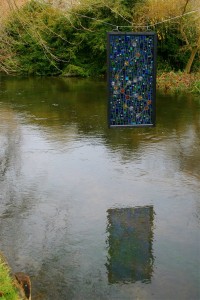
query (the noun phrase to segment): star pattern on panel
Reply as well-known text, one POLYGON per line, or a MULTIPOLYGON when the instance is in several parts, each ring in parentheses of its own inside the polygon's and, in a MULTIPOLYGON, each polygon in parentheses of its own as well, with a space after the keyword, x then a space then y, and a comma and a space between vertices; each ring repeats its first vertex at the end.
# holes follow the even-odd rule
POLYGON ((155 49, 155 40, 154 38, 155 34, 124 34, 123 33, 117 34, 109 33, 109 72, 108 76, 109 80, 109 122, 111 126, 131 126, 152 125, 153 123, 154 111, 153 103, 154 105, 155 63, 154 51, 155 49))

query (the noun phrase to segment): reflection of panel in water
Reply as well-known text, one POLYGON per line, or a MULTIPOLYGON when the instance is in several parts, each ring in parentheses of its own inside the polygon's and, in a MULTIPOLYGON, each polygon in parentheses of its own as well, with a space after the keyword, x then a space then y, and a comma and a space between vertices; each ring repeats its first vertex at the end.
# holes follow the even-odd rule
POLYGON ((109 235, 108 239, 109 249, 109 256, 107 266, 109 283, 142 281, 143 282, 149 282, 151 278, 153 270, 153 262, 152 245, 153 233, 152 229, 153 225, 153 206, 145 206, 145 207, 114 209, 108 209, 108 231, 109 235))

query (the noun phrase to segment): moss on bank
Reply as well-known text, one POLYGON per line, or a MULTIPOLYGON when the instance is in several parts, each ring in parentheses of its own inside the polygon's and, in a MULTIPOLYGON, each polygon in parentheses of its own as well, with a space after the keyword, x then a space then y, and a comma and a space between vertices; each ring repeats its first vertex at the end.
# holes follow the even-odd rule
POLYGON ((0 253, 0 298, 3 300, 20 300, 20 298, 17 289, 15 288, 13 278, 12 278, 10 270, 3 256, 0 253))

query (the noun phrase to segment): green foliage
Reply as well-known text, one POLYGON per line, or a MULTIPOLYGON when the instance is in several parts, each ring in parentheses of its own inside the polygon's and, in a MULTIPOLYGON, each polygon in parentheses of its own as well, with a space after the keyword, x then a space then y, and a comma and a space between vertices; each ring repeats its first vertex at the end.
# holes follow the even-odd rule
POLYGON ((79 76, 84 77, 88 76, 88 74, 85 69, 79 66, 74 65, 70 64, 63 70, 62 75, 68 77, 79 76))
MULTIPOLYGON (((0 44, 0 54, 3 53, 2 58, 0 56, 0 69, 2 60, 4 66, 8 71, 12 70, 19 73, 25 74, 42 75, 85 76, 100 76, 105 75, 107 67, 106 64, 106 43, 107 45, 106 33, 115 29, 114 25, 123 26, 123 30, 130 30, 130 25, 135 14, 142 15, 139 11, 139 7, 145 7, 145 0, 103 0, 82 0, 79 5, 72 7, 68 12, 59 10, 46 3, 35 0, 31 0, 11 16, 5 27, 4 33, 5 37, 0 44)), ((176 24, 163 23, 155 28, 158 33, 159 38, 158 43, 158 68, 163 71, 180 70, 184 70, 191 53, 182 37, 176 24)), ((185 33, 189 35, 190 31, 191 40, 195 42, 195 30, 191 31, 191 26, 184 26, 185 33)), ((197 71, 200 65, 197 57, 193 64, 193 70, 197 71)), ((148 16, 144 16, 145 20, 148 20, 148 16)), ((133 22, 140 22, 137 19, 133 22)))
POLYGON ((15 288, 14 287, 13 282, 10 276, 10 271, 6 264, 2 261, 1 256, 0 257, 0 298, 3 300, 19 300, 19 297, 15 288))
MULTIPOLYGON (((160 70, 167 71, 173 70, 178 71, 180 70, 182 71, 186 68, 185 67, 190 55, 189 51, 183 51, 182 49, 185 45, 185 43, 182 39, 179 33, 177 28, 174 28, 174 26, 169 26, 166 28, 157 28, 158 31, 162 32, 163 36, 162 34, 161 39, 158 40, 158 66, 160 70)), ((197 61, 194 62, 197 63, 197 61)))
POLYGON ((60 14, 55 11, 55 10, 44 4, 40 4, 34 1, 32 1, 23 7, 22 10, 14 14, 8 24, 6 29, 7 33, 12 39, 12 46, 16 54, 20 68, 18 71, 22 73, 41 75, 56 75, 61 73, 61 68, 64 61, 69 59, 69 54, 66 50, 66 41, 64 41, 57 35, 60 33, 53 32, 58 23, 60 26, 60 14), (62 40, 62 43, 59 41, 62 40))
POLYGON ((40 75, 60 75, 69 76, 70 74, 74 76, 96 76, 105 74, 106 70, 106 32, 113 29, 112 24, 124 25, 128 24, 122 16, 127 14, 127 8, 119 3, 112 1, 107 1, 107 5, 101 1, 91 1, 86 5, 80 5, 72 10, 66 15, 62 12, 46 4, 32 0, 20 10, 14 13, 6 27, 7 34, 12 40, 12 48, 16 55, 16 60, 19 67, 17 72, 22 73, 40 75), (121 8, 120 16, 118 12, 120 4, 121 8))
POLYGON ((192 92, 200 95, 200 72, 199 74, 197 73, 196 79, 191 85, 191 90, 192 92))

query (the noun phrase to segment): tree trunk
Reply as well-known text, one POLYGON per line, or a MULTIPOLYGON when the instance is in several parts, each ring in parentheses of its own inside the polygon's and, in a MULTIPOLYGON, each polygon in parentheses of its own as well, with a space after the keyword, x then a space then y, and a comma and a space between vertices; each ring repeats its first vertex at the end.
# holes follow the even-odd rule
POLYGON ((192 72, 191 71, 191 68, 196 54, 198 50, 198 49, 197 45, 195 48, 193 48, 189 59, 185 68, 185 72, 188 73, 192 72))
POLYGON ((196 54, 200 47, 200 37, 199 35, 198 40, 196 46, 192 49, 190 57, 185 68, 185 72, 188 73, 192 72, 191 71, 191 68, 196 54))

